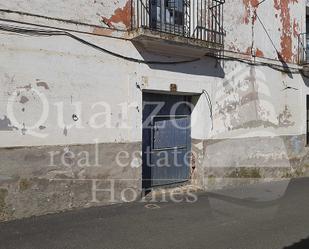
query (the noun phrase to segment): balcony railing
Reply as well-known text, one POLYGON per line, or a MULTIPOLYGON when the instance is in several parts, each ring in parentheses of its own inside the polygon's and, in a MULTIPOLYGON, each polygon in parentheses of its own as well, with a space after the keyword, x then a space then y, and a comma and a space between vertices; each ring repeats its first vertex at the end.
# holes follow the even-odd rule
POLYGON ((298 42, 298 61, 299 65, 308 65, 309 63, 309 34, 305 33, 303 33, 299 35, 298 42))
POLYGON ((226 0, 132 0, 133 29, 146 29, 184 37, 208 42, 219 45, 223 45, 224 40, 223 17, 223 7, 226 0))

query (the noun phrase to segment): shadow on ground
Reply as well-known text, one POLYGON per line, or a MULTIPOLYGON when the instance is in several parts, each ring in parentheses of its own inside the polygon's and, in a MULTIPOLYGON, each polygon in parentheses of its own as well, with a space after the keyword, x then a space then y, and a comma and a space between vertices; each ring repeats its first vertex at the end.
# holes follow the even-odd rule
POLYGON ((220 249, 224 248, 239 249, 309 249, 309 240, 308 236, 309 226, 309 178, 294 179, 247 186, 199 194, 196 202, 188 201, 186 197, 177 196, 177 200, 184 200, 180 202, 158 200, 155 205, 146 207, 150 203, 139 202, 108 207, 98 207, 58 214, 32 218, 4 223, 0 224, 0 249, 74 249, 96 249, 100 248, 119 249, 146 249, 220 249))
POLYGON ((307 239, 301 240, 301 241, 290 246, 283 248, 286 249, 308 249, 309 247, 309 236, 307 239))

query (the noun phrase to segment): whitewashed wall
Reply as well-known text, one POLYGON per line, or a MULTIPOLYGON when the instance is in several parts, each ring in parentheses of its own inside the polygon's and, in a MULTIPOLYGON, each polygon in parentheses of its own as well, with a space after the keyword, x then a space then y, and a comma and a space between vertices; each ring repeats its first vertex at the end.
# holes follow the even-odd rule
MULTIPOLYGON (((0 82, 2 91, 0 111, 1 147, 32 145, 82 144, 92 143, 97 138, 99 142, 120 143, 141 141, 141 124, 142 94, 138 86, 146 91, 168 92, 171 84, 176 84, 179 92, 190 94, 202 94, 193 113, 192 135, 194 139, 213 139, 251 137, 262 137, 306 134, 306 106, 305 99, 308 92, 306 80, 300 74, 279 72, 266 66, 252 67, 240 62, 222 62, 218 64, 211 58, 203 58, 198 62, 180 65, 156 66, 129 62, 96 50, 67 37, 29 37, 1 32, 0 82), (33 122, 41 117, 42 104, 35 91, 40 91, 48 103, 48 116, 32 130, 33 122), (97 119, 99 123, 111 119, 104 127, 94 129, 91 120, 102 112, 107 112, 97 119), (211 120, 209 107, 202 90, 207 90, 211 97, 213 108, 213 120, 211 120), (100 105, 93 108, 94 103, 104 102, 110 105, 111 111, 100 105), (12 106, 15 116, 9 118, 8 107, 12 106), (81 114, 76 110, 74 104, 81 104, 81 114), (79 121, 73 121, 72 114, 77 114, 79 121), (59 113, 62 102, 64 111, 59 113), (123 107, 128 106, 128 111, 123 107)), ((234 52, 235 57, 250 59, 252 55, 263 58, 263 62, 280 65, 288 64, 293 72, 299 68, 295 64, 297 57, 297 35, 305 30, 305 1, 267 0, 257 7, 255 1, 226 1, 224 14, 225 42, 225 49, 234 52), (280 62, 278 58, 283 58, 286 62, 280 62)), ((12 1, 0 3, 1 18, 17 21, 13 24, 22 26, 21 21, 35 24, 88 32, 88 35, 79 33, 75 34, 102 47, 126 56, 140 59, 163 60, 182 60, 181 53, 172 58, 147 53, 134 46, 129 40, 112 38, 129 38, 124 32, 116 33, 103 27, 127 29, 130 17, 130 1, 120 1, 116 3, 104 1, 57 1, 45 4, 41 1, 12 1), (88 25, 67 23, 66 20, 83 23, 88 25), (11 10, 16 13, 10 13, 4 10, 11 10)), ((10 21, 1 23, 12 24, 10 21)))
MULTIPOLYGON (((118 179, 114 189, 118 197, 124 188, 131 187, 140 194, 142 186, 142 170, 140 157, 142 136, 142 91, 169 92, 171 84, 176 84, 178 93, 194 96, 195 109, 192 114, 192 133, 193 143, 192 178, 200 186, 208 188, 230 184, 229 179, 242 177, 266 179, 305 175, 306 166, 309 162, 305 139, 306 127, 306 96, 308 92, 309 80, 297 73, 297 35, 305 30, 305 1, 268 0, 256 8, 253 0, 226 1, 224 18, 226 34, 225 43, 226 55, 258 62, 289 66, 291 72, 282 72, 266 66, 253 66, 237 61, 217 61, 201 54, 201 60, 185 64, 171 65, 149 65, 128 61, 97 50, 65 36, 38 37, 22 35, 0 31, 0 186, 3 193, 0 220, 18 218, 92 205, 91 179, 111 180, 118 179), (123 152, 129 153, 125 160, 127 167, 119 167, 118 155, 123 152), (211 120, 209 105, 203 90, 210 95, 213 108, 213 115, 211 120), (88 155, 91 164, 80 166, 80 162, 88 161, 80 155, 88 155), (101 167, 95 166, 97 155, 101 167), (101 126, 94 128, 94 119, 101 126), (280 55, 286 62, 278 61, 280 55), (58 154, 51 158, 50 152, 58 154), (95 143, 99 143, 100 149, 96 148, 95 143), (227 177, 227 183, 221 180, 227 177)), ((24 27, 25 23, 37 25, 41 28, 63 28, 86 40, 106 49, 126 56, 143 60, 171 61, 188 60, 180 53, 169 57, 148 52, 130 41, 130 34, 122 31, 130 26, 130 5, 125 1, 85 1, 61 0, 51 1, 21 0, 17 1, 0 1, 0 16, 2 24, 24 27)), ((109 203, 107 197, 102 199, 101 205, 109 203)))
MULTIPOLYGON (((193 129, 193 138, 199 139, 238 136, 265 136, 270 132, 277 135, 292 134, 305 134, 305 94, 307 90, 302 77, 296 73, 291 78, 287 75, 266 67, 256 67, 254 70, 245 64, 233 62, 221 64, 225 74, 224 78, 203 73, 197 76, 192 68, 215 70, 215 62, 210 58, 188 65, 169 66, 168 70, 161 70, 136 63, 125 61, 98 51, 65 37, 50 37, 46 38, 30 37, 8 34, 1 32, 0 82, 2 90, 0 112, 1 121, 8 115, 8 107, 12 106, 18 126, 10 116, 11 125, 2 125, 0 146, 60 144, 90 143, 96 138, 103 142, 118 142, 141 141, 141 91, 136 87, 137 83, 145 90, 169 91, 170 84, 177 84, 179 92, 194 94, 201 93, 204 89, 211 93, 214 111, 214 129, 210 130, 209 106, 202 95, 193 114, 193 120, 197 119, 193 129), (91 122, 96 114, 110 111, 99 103, 96 107, 92 105, 103 101, 111 106, 110 115, 103 114, 97 120, 100 125, 110 118, 111 128, 108 124, 101 128, 93 128, 91 122), (31 129, 35 121, 40 119, 43 107, 48 109, 48 116, 44 122, 36 124, 37 128, 31 129), (126 116, 123 104, 129 105, 128 118, 126 116), (75 108, 74 104, 81 103, 81 113, 75 108), (130 128, 119 128, 124 123, 129 124, 130 128), (76 113, 79 119, 76 123, 72 118, 76 113), (44 95, 40 101, 36 91, 44 95), (42 105, 42 100, 46 98, 48 105, 42 105), (284 90, 288 86, 294 88, 284 90), (193 73, 189 74, 191 67, 193 73), (189 71, 184 73, 184 68, 189 71)), ((139 53, 130 42, 106 38, 84 36, 89 40, 104 47, 135 58, 140 58, 139 53)))

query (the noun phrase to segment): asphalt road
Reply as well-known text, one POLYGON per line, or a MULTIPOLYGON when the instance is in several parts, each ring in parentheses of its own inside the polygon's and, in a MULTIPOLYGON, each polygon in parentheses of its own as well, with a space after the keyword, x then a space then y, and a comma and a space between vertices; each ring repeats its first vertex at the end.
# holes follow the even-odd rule
POLYGON ((193 249, 197 248, 206 249, 290 249, 309 248, 309 178, 302 178, 292 180, 237 188, 208 193, 199 193, 197 201, 193 203, 185 201, 178 203, 171 201, 149 205, 140 202, 129 204, 104 207, 98 207, 58 214, 32 218, 0 224, 0 249, 7 249, 107 249, 137 249, 141 248, 150 249, 154 248, 159 249, 193 249))

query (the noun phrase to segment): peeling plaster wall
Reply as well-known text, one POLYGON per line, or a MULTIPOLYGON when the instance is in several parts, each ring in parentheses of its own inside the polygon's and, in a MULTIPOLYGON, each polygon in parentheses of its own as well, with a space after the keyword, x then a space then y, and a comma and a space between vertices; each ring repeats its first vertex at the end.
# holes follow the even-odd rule
POLYGON ((257 67, 236 63, 226 63, 225 68, 226 75, 224 79, 214 87, 214 127, 212 134, 215 138, 228 137, 269 136, 270 135, 297 134, 300 132, 305 132, 305 118, 300 110, 305 111, 304 98, 303 91, 306 91, 306 86, 304 86, 303 79, 300 74, 294 74, 291 79, 287 74, 279 72, 266 67, 257 67))
MULTIPOLYGON (((138 199, 141 193, 141 149, 142 131, 141 126, 142 94, 140 88, 150 90, 169 91, 171 83, 177 84, 178 91, 194 94, 199 93, 205 88, 211 93, 211 84, 215 83, 221 70, 214 59, 207 59, 187 65, 176 65, 151 67, 126 61, 98 51, 65 37, 31 37, 1 33, 0 52, 0 93, 0 194, 0 220, 12 219, 76 208, 97 205, 91 202, 91 179, 102 181, 116 179, 115 194, 120 202, 121 191, 129 187, 136 191, 138 199), (94 143, 99 143, 100 167, 93 167, 94 143), (122 167, 117 160, 120 151, 129 153, 127 167, 122 167), (94 116, 98 125, 105 125, 101 127, 93 127, 90 122, 94 116), (90 167, 78 165, 87 161, 86 154, 91 161, 90 167), (50 153, 57 153, 54 159, 50 153), (120 179, 126 179, 123 183, 120 179)), ((143 58, 138 50, 128 41, 84 35, 84 38, 104 47, 135 58, 143 58)), ((155 60, 167 60, 161 56, 142 53, 145 57, 151 56, 155 60)), ((99 205, 110 204, 109 200, 103 196, 99 205)), ((198 129, 203 130, 202 126, 198 124, 198 129)), ((201 109, 205 109, 202 102, 201 109)))
MULTIPOLYGON (((224 9, 224 30, 226 31, 225 44, 225 49, 235 52, 260 57, 264 57, 272 59, 280 59, 286 62, 295 63, 297 58, 298 34, 305 32, 306 1, 298 0, 272 0, 266 1, 259 5, 259 0, 234 0, 225 2, 224 9)), ((91 1, 87 0, 79 1, 68 0, 64 1, 56 1, 45 3, 44 1, 32 0, 31 2, 27 1, 7 1, 0 3, 0 9, 29 13, 41 17, 45 16, 47 17, 93 25, 98 25, 86 31, 95 34, 117 36, 112 30, 105 30, 101 28, 127 30, 131 28, 131 0, 126 1, 124 0, 114 2, 110 1, 91 1)), ((0 13, 3 18, 10 17, 21 21, 25 21, 26 16, 20 15, 10 16, 6 13, 0 13)), ((35 23, 46 24, 42 19, 37 20, 33 17, 35 23)), ((57 23, 53 26, 63 26, 63 23, 57 23)), ((80 28, 72 26, 73 30, 80 28)), ((52 23, 52 19, 48 22, 52 23)))
MULTIPOLYGON (((202 121, 203 130, 210 132, 204 137, 202 133, 196 136, 192 147, 195 154, 194 176, 197 183, 207 189, 220 188, 226 186, 238 184, 248 184, 253 182, 303 176, 307 176, 309 172, 308 148, 306 144, 306 95, 309 94, 308 87, 308 81, 298 74, 288 75, 266 67, 255 67, 233 62, 229 62, 224 65, 225 76, 223 80, 218 80, 212 88, 213 118, 213 128, 209 129, 207 125, 208 120, 202 121)), ((199 115, 206 118, 207 112, 200 111, 199 115)))
MULTIPOLYGON (((135 108, 138 103, 134 103, 135 92, 130 93, 131 83, 135 88, 134 71, 131 65, 123 63, 111 56, 99 53, 95 50, 66 38, 34 38, 2 35, 1 44, 1 65, 0 69, 1 99, 1 107, 0 107, 2 130, 13 129, 12 133, 3 132, 0 146, 12 146, 77 143, 76 144, 88 143, 97 139, 101 142, 116 142, 139 141, 139 130, 119 129, 120 123, 131 123, 131 118, 134 128, 136 125, 134 121, 140 114, 135 108), (89 128, 105 124, 110 127, 108 132, 97 133, 97 129, 89 128), (125 117, 123 104, 131 104, 132 116, 125 117), (13 120, 8 120, 8 108, 12 108, 13 120), (106 112, 106 121, 95 116, 106 112), (74 122, 73 115, 77 116, 78 120, 74 122), (110 107, 103 103, 114 103, 110 107), (24 59, 30 62, 24 64, 24 59), (119 73, 115 73, 116 66, 119 73)), ((108 41, 108 46, 112 49, 123 44, 116 41, 108 41)), ((106 46, 107 41, 103 41, 101 46, 106 46)), ((128 42, 126 48, 133 47, 128 42)))
MULTIPOLYGON (((0 49, 0 203, 0 221, 95 205, 106 205, 116 202, 123 202, 122 191, 128 188, 135 190, 136 196, 130 196, 131 190, 127 191, 129 201, 141 197, 141 130, 139 124, 141 117, 141 92, 136 86, 136 66, 102 53, 65 37, 43 38, 1 34, 0 49), (115 202, 109 197, 109 192, 98 192, 98 203, 93 202, 92 193, 93 188, 92 180, 99 180, 98 188, 108 188, 114 190, 115 202), (121 158, 122 167, 117 160, 120 151, 129 152, 128 158, 121 158), (95 155, 99 156, 99 166, 96 166, 95 155), (97 128, 91 123, 94 118, 97 128), (97 142, 99 151, 94 148, 97 142), (111 181, 115 181, 115 185, 111 186, 111 181), (129 108, 129 113, 123 108, 129 108)), ((124 41, 106 39, 102 40, 95 37, 85 37, 103 46, 108 46, 112 49, 118 49, 123 52, 132 50, 132 44, 124 41)))
POLYGON ((305 32, 305 27, 306 5, 305 1, 297 0, 274 0, 266 1, 259 5, 257 0, 236 0, 234 1, 227 1, 225 5, 225 18, 224 23, 227 34, 225 39, 227 49, 237 52, 273 59, 281 59, 287 62, 295 63, 297 60, 298 38, 298 34, 305 32), (281 54, 278 58, 277 51, 281 54))
MULTIPOLYGON (((141 192, 141 162, 139 156, 141 149, 142 132, 141 125, 142 96, 140 88, 149 91, 169 91, 171 84, 176 84, 179 92, 190 94, 201 94, 196 100, 192 120, 193 149, 196 153, 192 178, 196 184, 209 188, 220 187, 234 183, 237 176, 248 178, 279 178, 306 174, 307 154, 304 138, 306 127, 305 95, 309 93, 306 81, 298 74, 289 75, 266 67, 255 67, 236 62, 227 62, 220 64, 211 58, 183 65, 155 65, 149 66, 125 61, 87 47, 65 37, 27 37, 2 33, 1 37, 0 78, 1 89, 0 122, 1 135, 0 146, 1 166, 0 171, 1 187, 5 201, 3 219, 9 219, 79 207, 89 206, 89 192, 79 195, 78 191, 85 189, 89 190, 89 182, 80 183, 80 180, 93 178, 104 179, 120 178, 133 180, 134 188, 141 192), (104 167, 97 169, 92 167, 85 169, 76 166, 80 158, 68 159, 72 166, 65 166, 57 159, 55 168, 50 168, 50 151, 57 150, 65 154, 72 149, 77 154, 81 151, 93 151, 93 144, 97 141, 100 145, 104 167), (117 153, 122 150, 129 152, 129 167, 123 169, 116 164, 117 153), (111 127, 91 128, 91 117, 99 113, 98 124, 105 123, 108 116, 111 121, 111 127), (44 100, 49 104, 47 119, 32 129, 34 120, 38 121, 44 108, 44 100), (210 94, 213 106, 213 125, 210 116, 209 107, 202 92, 204 89, 210 94), (52 185, 56 176, 68 178, 60 184, 52 185), (93 107, 94 104, 104 102, 111 106, 110 110, 101 105, 93 107), (121 112, 122 103, 128 104, 128 111, 121 112), (25 188, 31 198, 21 197, 25 188), (12 106, 14 121, 9 111, 8 106, 12 106), (47 200, 53 200, 55 205, 47 205, 47 200), (73 121, 73 113, 78 117, 78 121, 73 121), (128 127, 119 126, 124 122, 128 127), (230 180, 222 181, 220 177, 230 180), (80 111, 75 108, 81 105, 80 111), (32 206, 36 202, 41 204, 32 206)), ((85 36, 90 41, 131 57, 158 60, 168 59, 162 56, 141 52, 129 42, 108 38, 85 36)), ((116 185, 118 195, 125 186, 132 186, 128 183, 116 185)))
MULTIPOLYGON (((214 188, 232 184, 240 177, 249 182, 264 178, 283 178, 308 174, 308 151, 305 146, 306 120, 306 98, 309 82, 299 74, 283 73, 267 67, 256 67, 229 61, 218 63, 213 59, 205 57, 196 62, 179 65, 146 65, 126 61, 98 51, 65 37, 29 37, 0 32, 0 41, 0 220, 11 219, 92 205, 89 200, 90 182, 79 180, 95 178, 99 179, 130 178, 132 182, 120 183, 116 186, 118 198, 122 189, 131 186, 141 193, 141 165, 140 158, 142 134, 141 124, 142 96, 141 89, 147 91, 170 92, 170 84, 176 84, 179 92, 198 96, 194 99, 195 108, 192 115, 192 131, 194 158, 194 170, 192 167, 192 182, 207 188, 214 188), (100 144, 100 155, 105 166, 99 169, 94 167, 87 169, 77 166, 79 158, 67 158, 68 151, 94 153, 92 145, 96 142, 100 144), (129 168, 119 168, 116 161, 117 153, 122 150, 129 151, 129 168), (69 166, 64 165, 57 156, 55 167, 50 168, 50 151, 61 151, 69 166), (213 120, 211 120, 209 107, 202 90, 209 92, 213 107, 213 120), (104 127, 93 128, 93 118, 104 127), (58 184, 53 181, 59 177, 67 179, 58 184), (48 115, 43 117, 44 109, 48 115)), ((285 1, 273 0, 254 8, 256 1, 235 0, 226 2, 225 10, 226 48, 241 53, 251 54, 251 49, 257 56, 276 58, 276 53, 257 18, 256 13, 264 21, 276 47, 284 60, 291 62, 295 60, 296 33, 304 29, 304 12, 301 1, 285 1)), ((42 5, 42 1, 0 2, 0 8, 22 11, 94 24, 104 27, 127 28, 127 19, 119 19, 120 15, 127 13, 127 2, 119 0, 115 3, 99 2, 62 1, 42 5)), ((77 35, 109 50, 134 58, 153 60, 183 60, 180 54, 171 58, 145 51, 129 41, 83 34, 77 35)), ((90 28, 91 33, 113 35, 99 28, 90 28)), ((109 204, 106 199, 100 204, 109 204)), ((76 25, 77 31, 82 26, 76 25)), ((46 19, 47 23, 54 20, 46 19)), ((34 24, 37 19, 33 17, 34 24)))
POLYGON ((44 1, 39 0, 23 1, 1 1, 0 5, 0 9, 4 9, 34 14, 34 15, 45 16, 53 18, 57 18, 95 25, 106 27, 115 27, 121 29, 125 29, 130 27, 131 6, 130 1, 123 0, 115 1, 102 1, 84 0, 80 1, 70 0, 44 1))
MULTIPOLYGON (((159 65, 154 67, 126 61, 88 47, 69 38, 63 37, 50 37, 46 38, 1 34, 0 79, 1 92, 0 119, 1 138, 0 147, 82 144, 95 143, 95 139, 102 143, 114 143, 140 142, 142 131, 141 126, 142 94, 139 87, 149 90, 169 91, 172 83, 178 85, 178 91, 193 94, 201 94, 204 88, 211 92, 211 86, 217 82, 222 71, 214 59, 207 59, 183 65, 159 65), (78 118, 75 122, 74 115, 78 118)), ((89 36, 81 36, 101 46, 128 56, 143 59, 141 55, 131 42, 108 38, 89 36)), ((152 56, 153 60, 167 60, 164 56, 142 53, 145 57, 152 56)), ((205 109, 204 103, 200 108, 205 109)))

